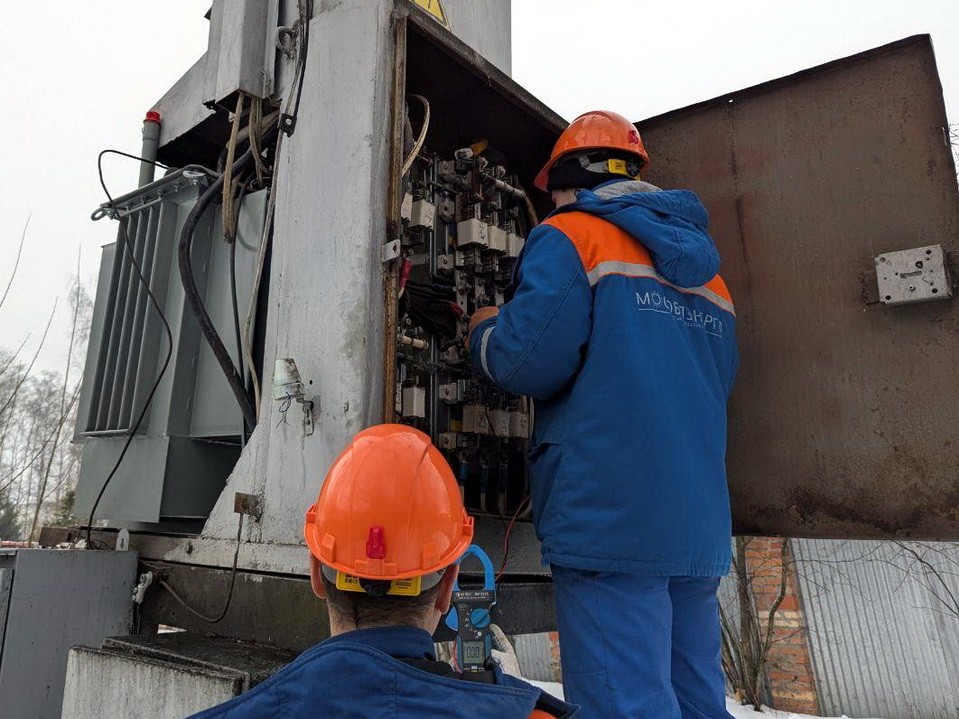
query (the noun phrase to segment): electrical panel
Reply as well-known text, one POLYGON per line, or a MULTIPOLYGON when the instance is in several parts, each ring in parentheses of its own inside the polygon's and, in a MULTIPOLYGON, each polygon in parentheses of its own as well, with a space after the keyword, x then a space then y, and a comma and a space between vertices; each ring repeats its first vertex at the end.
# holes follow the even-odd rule
POLYGON ((401 215, 403 226, 399 279, 399 315, 397 344, 396 413, 400 420, 429 434, 454 468, 468 508, 476 513, 515 517, 526 511, 528 492, 526 453, 531 427, 530 400, 503 392, 472 364, 464 341, 470 316, 479 308, 503 304, 511 296, 514 267, 528 233, 535 224, 535 213, 506 159, 483 140, 448 155, 419 152, 405 181, 401 215))

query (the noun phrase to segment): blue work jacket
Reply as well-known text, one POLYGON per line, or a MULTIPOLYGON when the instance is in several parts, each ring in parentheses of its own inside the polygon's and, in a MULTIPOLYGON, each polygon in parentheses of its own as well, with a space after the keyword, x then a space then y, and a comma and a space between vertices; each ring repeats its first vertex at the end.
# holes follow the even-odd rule
POLYGON ((535 422, 530 455, 534 523, 543 547, 543 561, 576 569, 625 572, 650 576, 715 577, 729 569, 731 526, 725 464, 727 428, 726 406, 738 365, 735 308, 719 272, 720 256, 707 230, 708 213, 692 191, 664 191, 642 182, 617 182, 592 191, 579 191, 576 202, 553 213, 529 235, 514 276, 515 294, 497 316, 477 325, 470 338, 473 362, 506 391, 535 398, 535 422))
MULTIPOLYGON (((477 683, 431 673, 405 663, 402 659, 435 661, 433 641, 428 632, 412 627, 385 627, 358 630, 335 636, 308 650, 272 677, 234 699, 195 715, 190 719, 377 719, 384 717, 391 719, 477 719, 484 716, 502 719, 526 719, 544 696, 540 689, 495 670, 495 684, 477 683)), ((576 707, 548 697, 550 714, 564 719, 574 716, 576 707)))

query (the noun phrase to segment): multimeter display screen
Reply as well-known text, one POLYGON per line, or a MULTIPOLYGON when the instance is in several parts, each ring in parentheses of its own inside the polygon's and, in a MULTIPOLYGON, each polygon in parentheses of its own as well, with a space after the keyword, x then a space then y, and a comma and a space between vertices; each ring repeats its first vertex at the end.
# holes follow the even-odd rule
POLYGON ((468 664, 479 665, 484 663, 485 659, 484 642, 480 641, 464 641, 462 645, 463 655, 462 659, 464 664, 468 664))

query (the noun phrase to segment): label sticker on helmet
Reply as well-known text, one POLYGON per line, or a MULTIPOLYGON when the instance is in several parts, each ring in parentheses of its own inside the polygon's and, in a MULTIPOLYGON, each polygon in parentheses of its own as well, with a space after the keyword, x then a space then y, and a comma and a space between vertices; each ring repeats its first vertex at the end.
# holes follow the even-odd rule
MULTIPOLYGON (((392 580, 387 595, 398 596, 417 596, 421 593, 422 577, 417 576, 409 579, 392 580)), ((336 588, 342 591, 358 593, 366 593, 361 583, 361 579, 341 571, 337 571, 335 584, 336 588)))
POLYGON ((627 168, 627 161, 620 159, 608 159, 608 168, 611 173, 626 175, 630 175, 630 174, 627 168))

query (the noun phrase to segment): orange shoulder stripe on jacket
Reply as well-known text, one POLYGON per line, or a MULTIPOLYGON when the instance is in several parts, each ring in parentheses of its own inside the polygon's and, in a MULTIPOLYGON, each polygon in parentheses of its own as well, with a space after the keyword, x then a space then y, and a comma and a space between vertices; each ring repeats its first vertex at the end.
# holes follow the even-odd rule
POLYGON ((587 273, 591 272, 604 262, 614 261, 645 265, 653 268, 653 261, 648 251, 627 233, 611 223, 584 212, 567 212, 546 219, 543 224, 549 225, 564 233, 570 240, 576 249, 587 273))
POLYGON ((701 287, 683 288, 669 282, 657 272, 648 250, 626 232, 613 224, 596 216, 581 212, 566 212, 546 219, 543 223, 561 231, 574 246, 582 262, 591 286, 595 286, 601 278, 610 275, 619 275, 653 279, 682 293, 701 296, 734 315, 735 313, 732 297, 724 280, 718 275, 701 287))

